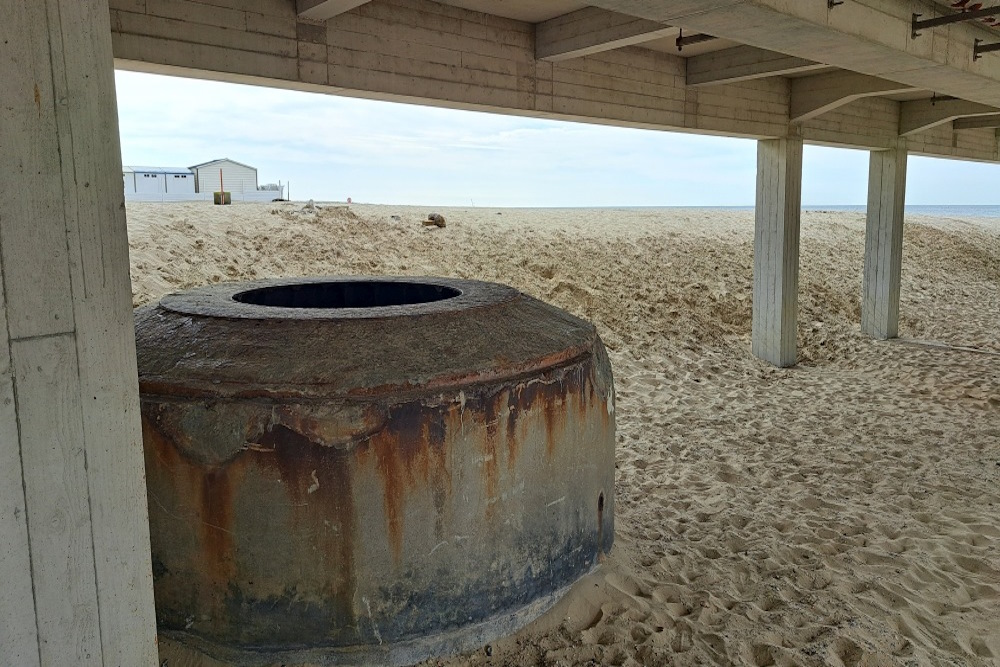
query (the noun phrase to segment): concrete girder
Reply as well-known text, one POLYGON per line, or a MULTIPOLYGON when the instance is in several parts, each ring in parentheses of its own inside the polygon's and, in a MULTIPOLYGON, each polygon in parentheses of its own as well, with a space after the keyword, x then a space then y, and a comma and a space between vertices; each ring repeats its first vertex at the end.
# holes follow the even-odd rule
POLYGON ((953 121, 953 130, 960 130, 990 128, 1000 128, 1000 113, 975 117, 961 118, 953 121))
MULTIPOLYGON (((184 3, 137 3, 132 0, 113 0, 110 21, 115 55, 120 68, 236 82, 273 85, 293 89, 577 121, 760 138, 784 136, 788 128, 790 82, 780 77, 693 88, 685 86, 687 58, 650 49, 625 48, 557 62, 535 60, 535 24, 426 0, 384 0, 317 26, 296 19, 295 5, 285 0, 245 0, 246 12, 220 7, 219 0, 189 0, 184 3), (397 9, 407 8, 404 21, 397 9), (244 20, 244 30, 233 27, 244 20)), ((862 99, 801 125, 802 136, 809 142, 882 150, 892 147, 898 139, 899 102, 874 97, 862 99)), ((997 162, 997 140, 990 135, 976 141, 952 142, 952 133, 928 132, 910 142, 912 153, 997 162)))
POLYGON ((812 61, 750 46, 739 46, 731 48, 691 57, 686 60, 686 84, 690 87, 733 83, 767 77, 780 76, 825 68, 826 65, 812 61))
POLYGON ((985 104, 1000 105, 1000 58, 984 58, 976 62, 971 58, 974 39, 988 34, 982 26, 958 24, 935 34, 935 39, 910 39, 912 13, 926 12, 926 4, 916 0, 898 0, 881 3, 848 2, 829 9, 823 2, 790 2, 786 0, 675 0, 669 2, 653 2, 649 0, 591 0, 593 5, 651 20, 658 21, 810 60, 821 58, 825 64, 902 83, 918 89, 928 90, 985 104), (956 58, 955 53, 968 53, 968 58, 956 58))
POLYGON ((327 20, 351 10, 368 2, 370 0, 296 0, 296 8, 298 16, 302 18, 316 20, 327 20))
POLYGON ((676 29, 664 24, 593 7, 589 7, 536 24, 536 59, 556 62, 637 44, 672 35, 676 29))
POLYGON ((900 108, 899 132, 900 136, 907 136, 928 130, 939 125, 964 117, 985 116, 997 114, 1000 110, 995 107, 959 99, 937 99, 914 100, 902 102, 900 108))
POLYGON ((790 122, 803 122, 861 98, 912 91, 912 87, 876 77, 841 70, 795 79, 791 81, 790 122))

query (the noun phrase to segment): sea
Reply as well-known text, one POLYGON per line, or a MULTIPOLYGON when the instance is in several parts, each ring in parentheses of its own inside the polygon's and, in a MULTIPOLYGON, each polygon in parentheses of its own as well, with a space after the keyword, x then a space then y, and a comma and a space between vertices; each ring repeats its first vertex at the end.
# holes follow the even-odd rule
MULTIPOLYGON (((996 205, 905 205, 905 211, 906 215, 919 215, 939 217, 964 218, 987 218, 1000 219, 1000 204, 996 205)), ((652 210, 661 209, 666 210, 689 209, 741 211, 754 211, 754 206, 700 206, 696 205, 682 206, 611 206, 579 207, 597 210, 652 210)), ((860 213, 865 213, 867 207, 863 204, 853 205, 819 205, 809 204, 801 206, 803 211, 855 212, 860 213)), ((576 207, 541 207, 556 210, 575 210, 576 207)))
MULTIPOLYGON (((905 205, 905 211, 906 215, 923 215, 939 217, 955 217, 960 218, 975 217, 1000 218, 1000 205, 905 205)), ((805 211, 826 211, 865 212, 866 205, 805 205, 801 208, 805 211)), ((739 209, 752 210, 754 207, 732 207, 739 209)))

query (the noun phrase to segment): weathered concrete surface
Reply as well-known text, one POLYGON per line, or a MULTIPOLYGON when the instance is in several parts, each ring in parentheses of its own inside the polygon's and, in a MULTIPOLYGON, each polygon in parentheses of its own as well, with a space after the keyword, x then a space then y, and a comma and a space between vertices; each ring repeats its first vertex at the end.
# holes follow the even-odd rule
POLYGON ((796 336, 802 167, 803 143, 801 137, 790 136, 783 139, 758 142, 758 161, 755 218, 752 350, 756 356, 779 367, 795 366, 797 358, 796 336))
POLYGON ((978 38, 994 41, 996 34, 975 23, 956 24, 946 29, 928 30, 922 38, 911 39, 913 13, 922 13, 929 17, 930 8, 925 0, 854 0, 832 7, 822 2, 801 2, 785 0, 672 0, 668 2, 650 2, 646 0, 593 0, 593 6, 653 21, 664 22, 754 46, 905 84, 914 88, 935 91, 988 105, 1000 105, 1000 61, 972 60, 973 41, 978 38))
POLYGON ((0 664, 21 667, 129 665, 137 667, 157 665, 145 491, 142 467, 128 253, 107 0, 50 0, 30 3, 0 0, 0 291, 0 664))
POLYGON ((592 568, 613 542, 614 396, 608 359, 592 325, 507 287, 475 281, 422 280, 462 294, 429 303, 369 308, 281 308, 238 303, 230 297, 245 287, 212 287, 137 310, 137 333, 158 621, 161 633, 236 664, 372 662, 402 664, 482 644, 531 620, 554 602, 563 589, 592 568))
POLYGON ((897 337, 898 333, 902 260, 907 158, 906 143, 901 141, 895 150, 871 152, 870 160, 865 253, 861 307, 861 327, 863 332, 877 339, 884 340, 897 337))

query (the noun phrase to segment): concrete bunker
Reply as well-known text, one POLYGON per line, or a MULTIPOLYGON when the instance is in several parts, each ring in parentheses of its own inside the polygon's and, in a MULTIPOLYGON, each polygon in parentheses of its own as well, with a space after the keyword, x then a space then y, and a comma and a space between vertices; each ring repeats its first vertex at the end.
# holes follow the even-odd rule
POLYGON ((475 647, 517 629, 545 611, 613 545, 614 389, 607 355, 593 325, 504 285, 438 278, 322 278, 216 285, 169 296, 135 314, 158 632, 217 659, 237 664, 406 664, 475 647))

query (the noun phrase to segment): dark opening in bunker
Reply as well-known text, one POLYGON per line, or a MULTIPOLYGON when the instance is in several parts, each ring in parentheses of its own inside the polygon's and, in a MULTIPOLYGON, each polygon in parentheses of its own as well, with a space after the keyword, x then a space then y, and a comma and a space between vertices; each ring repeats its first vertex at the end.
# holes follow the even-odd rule
POLYGON ((308 308, 321 309, 386 307, 430 303, 459 296, 461 291, 451 287, 424 283, 369 280, 371 281, 358 281, 316 282, 265 287, 234 294, 233 299, 239 302, 254 305, 287 308, 308 308))

